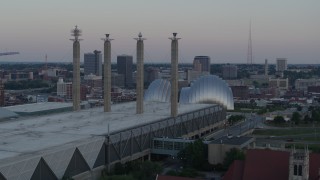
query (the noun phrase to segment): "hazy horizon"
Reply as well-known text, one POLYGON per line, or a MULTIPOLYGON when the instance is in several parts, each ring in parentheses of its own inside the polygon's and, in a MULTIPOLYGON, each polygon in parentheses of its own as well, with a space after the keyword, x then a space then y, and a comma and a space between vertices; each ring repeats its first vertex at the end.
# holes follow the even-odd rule
POLYGON ((83 60, 83 54, 95 50, 103 50, 103 43, 100 39, 107 33, 111 34, 111 38, 115 39, 112 43, 112 61, 115 62, 117 55, 126 54, 135 56, 136 43, 133 39, 141 32, 145 38, 145 63, 170 63, 170 40, 167 38, 172 36, 172 32, 178 32, 178 37, 182 38, 179 43, 179 63, 192 63, 194 56, 203 55, 211 56, 211 63, 246 63, 250 20, 252 21, 252 39, 254 63, 263 65, 264 59, 268 59, 270 64, 274 64, 277 58, 284 57, 288 59, 288 64, 320 64, 320 22, 318 18, 320 14, 320 1, 314 0, 307 1, 291 0, 278 1, 274 0, 266 1, 245 0, 239 1, 221 1, 203 0, 199 1, 187 0, 179 0, 171 1, 167 0, 157 1, 139 0, 135 1, 123 0, 98 1, 92 2, 87 1, 83 2, 74 0, 62 1, 31 0, 27 1, 17 0, 5 0, 1 3, 0 12, 0 20, 2 24, 0 32, 0 52, 11 51, 19 51, 20 55, 6 56, 0 56, 0 61, 15 61, 28 62, 33 61, 44 62, 46 53, 48 57, 48 62, 72 62, 72 45, 70 31, 77 24, 83 32, 81 46, 81 60, 83 60))

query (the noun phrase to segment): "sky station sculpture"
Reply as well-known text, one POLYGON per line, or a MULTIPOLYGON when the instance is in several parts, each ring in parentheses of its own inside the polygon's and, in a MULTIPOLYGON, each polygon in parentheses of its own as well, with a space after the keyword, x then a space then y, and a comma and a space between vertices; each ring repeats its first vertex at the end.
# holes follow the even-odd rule
POLYGON ((171 38, 171 115, 172 117, 176 117, 178 114, 178 40, 182 38, 177 38, 177 33, 173 33, 173 37, 169 38, 170 40, 171 38))
POLYGON ((111 110, 111 41, 114 40, 109 38, 109 34, 106 34, 106 38, 102 38, 102 39, 104 42, 104 83, 103 81, 104 87, 104 112, 110 112, 111 110))
POLYGON ((137 65, 136 88, 137 98, 136 103, 136 113, 138 114, 142 114, 143 112, 143 102, 144 84, 144 45, 143 41, 146 39, 142 37, 141 31, 138 36, 138 38, 134 38, 137 42, 137 48, 136 52, 137 60, 137 65))
POLYGON ((76 26, 75 25, 75 29, 71 30, 71 35, 75 37, 74 38, 69 40, 73 41, 73 77, 72 90, 73 108, 74 111, 79 111, 80 109, 80 41, 79 36, 81 36, 82 31, 76 26))

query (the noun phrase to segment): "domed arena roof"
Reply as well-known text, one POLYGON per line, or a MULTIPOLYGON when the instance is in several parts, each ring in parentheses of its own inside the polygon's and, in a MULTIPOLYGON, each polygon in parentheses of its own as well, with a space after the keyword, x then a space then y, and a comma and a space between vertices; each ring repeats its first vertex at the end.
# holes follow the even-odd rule
POLYGON ((145 93, 144 97, 144 101, 151 102, 149 101, 160 102, 170 102, 171 89, 171 85, 169 81, 168 80, 160 79, 156 79, 158 80, 154 80, 149 86, 145 93))
POLYGON ((233 110, 234 108, 233 95, 231 90, 227 83, 223 80, 217 76, 213 75, 207 75, 209 76, 204 76, 195 81, 191 86, 192 87, 182 88, 179 101, 181 103, 216 103, 221 105, 225 107, 229 110, 233 110))
MULTIPOLYGON (((199 103, 208 104, 215 103, 219 104, 223 106, 229 110, 233 110, 234 108, 233 95, 231 90, 227 83, 223 80, 217 76, 213 75, 209 75, 201 77, 192 84, 191 87, 186 87, 182 88, 180 94, 179 103, 183 104, 192 103, 199 103)), ((170 102, 171 88, 171 83, 167 80, 161 79, 157 79, 151 83, 149 87, 146 91, 144 97, 144 101, 165 102, 170 102)))

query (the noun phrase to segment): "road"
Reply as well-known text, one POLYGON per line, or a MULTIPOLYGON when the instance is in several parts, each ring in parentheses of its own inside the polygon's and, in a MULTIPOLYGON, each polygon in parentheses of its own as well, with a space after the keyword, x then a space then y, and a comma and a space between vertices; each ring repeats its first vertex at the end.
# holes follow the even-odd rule
POLYGON ((249 114, 249 113, 244 116, 246 116, 246 120, 235 124, 224 129, 222 129, 206 136, 204 139, 207 140, 214 138, 215 139, 221 138, 221 137, 229 135, 232 136, 237 136, 242 134, 245 132, 254 128, 265 128, 265 126, 263 123, 263 118, 254 114, 249 114))

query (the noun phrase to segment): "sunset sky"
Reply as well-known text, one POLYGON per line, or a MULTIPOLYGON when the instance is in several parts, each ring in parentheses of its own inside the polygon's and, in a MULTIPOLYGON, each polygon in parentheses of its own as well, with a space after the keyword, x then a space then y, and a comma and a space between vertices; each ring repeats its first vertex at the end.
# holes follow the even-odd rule
POLYGON ((207 55, 211 57, 213 63, 246 63, 250 18, 252 22, 252 39, 254 62, 262 64, 266 58, 273 64, 278 56, 288 58, 288 64, 306 63, 320 64, 320 0, 226 0, 222 1, 210 0, 99 0, 92 1, 71 0, 2 0, 0 7, 0 52, 11 51, 19 51, 20 55, 6 56, 1 56, 0 61, 17 61, 21 62, 34 61, 44 61, 46 53, 50 62, 72 62, 72 45, 70 31, 77 24, 83 32, 81 46, 81 59, 84 53, 103 49, 103 41, 99 40, 107 33, 111 33, 111 38, 116 39, 112 43, 112 61, 115 62, 117 55, 126 54, 135 56, 135 49, 136 43, 133 39, 141 32, 145 38, 145 61, 153 63, 170 61, 170 40, 167 38, 172 36, 172 32, 178 32, 178 37, 182 38, 179 42, 179 62, 191 63, 196 55, 207 55))

